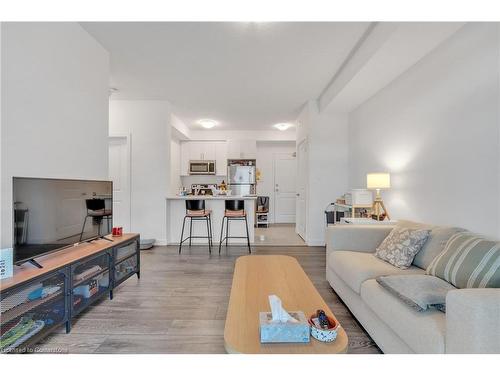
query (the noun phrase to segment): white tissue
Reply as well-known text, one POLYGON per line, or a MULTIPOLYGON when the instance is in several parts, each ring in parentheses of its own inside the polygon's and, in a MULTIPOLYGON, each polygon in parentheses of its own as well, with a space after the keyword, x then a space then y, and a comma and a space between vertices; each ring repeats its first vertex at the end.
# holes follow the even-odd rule
POLYGON ((279 322, 283 323, 290 322, 298 322, 296 319, 291 316, 290 315, 282 306, 282 302, 280 298, 278 296, 274 295, 269 295, 269 301, 271 309, 272 317, 272 322, 279 322))

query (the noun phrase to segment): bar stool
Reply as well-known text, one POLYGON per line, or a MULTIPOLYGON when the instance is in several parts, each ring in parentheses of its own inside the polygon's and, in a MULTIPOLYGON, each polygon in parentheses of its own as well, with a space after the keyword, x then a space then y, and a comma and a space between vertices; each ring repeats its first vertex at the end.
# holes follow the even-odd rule
POLYGON ((85 228, 86 222, 89 217, 96 221, 98 228, 98 236, 101 237, 101 225, 104 218, 106 218, 108 233, 112 232, 111 231, 112 209, 105 209, 105 199, 100 199, 94 198, 92 199, 86 199, 85 201, 87 210, 82 229, 80 235, 79 241, 81 242, 85 228))
POLYGON ((225 200, 225 209, 224 216, 222 221, 220 241, 219 246, 219 255, 221 251, 222 242, 226 241, 226 246, 227 248, 229 238, 247 238, 248 250, 250 254, 251 252, 248 225, 246 213, 244 209, 244 200, 225 200), (229 233, 229 220, 244 220, 246 229, 246 237, 230 236, 229 233), (226 220, 226 235, 227 236, 223 237, 224 224, 224 220, 226 220))
POLYGON ((211 253, 212 243, 212 235, 211 214, 211 210, 207 210, 205 207, 205 200, 200 200, 188 199, 185 201, 186 205, 186 214, 183 221, 180 244, 179 245, 179 254, 181 253, 182 243, 189 239, 189 245, 191 248, 191 242, 192 238, 208 238, 209 253, 211 253), (192 225, 193 221, 206 221, 207 227, 207 236, 192 236, 192 225), (184 239, 183 240, 185 224, 187 219, 191 219, 190 220, 189 236, 184 239))

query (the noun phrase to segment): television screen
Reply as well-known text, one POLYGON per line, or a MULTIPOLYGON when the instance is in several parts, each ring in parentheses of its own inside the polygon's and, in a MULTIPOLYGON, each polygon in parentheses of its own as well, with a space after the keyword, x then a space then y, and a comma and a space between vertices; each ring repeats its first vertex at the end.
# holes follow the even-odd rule
POLYGON ((13 177, 14 236, 13 242, 14 254, 14 263, 19 264, 50 252, 103 235, 110 234, 112 226, 112 181, 74 180, 28 178, 13 177))

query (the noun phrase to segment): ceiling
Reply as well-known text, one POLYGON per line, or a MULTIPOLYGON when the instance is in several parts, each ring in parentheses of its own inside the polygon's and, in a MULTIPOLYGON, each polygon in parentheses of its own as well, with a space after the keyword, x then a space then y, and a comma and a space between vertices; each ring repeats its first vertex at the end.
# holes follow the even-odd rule
POLYGON ((191 128, 199 128, 195 123, 199 118, 212 118, 220 122, 219 129, 238 130, 270 129, 273 124, 280 122, 294 121, 299 111, 306 101, 318 97, 338 70, 367 28, 369 23, 338 22, 318 23, 254 23, 250 22, 232 23, 207 22, 189 23, 162 22, 156 23, 94 22, 81 25, 111 53, 111 71, 110 86, 118 88, 112 99, 126 99, 167 100, 173 105, 175 113, 191 128))
MULTIPOLYGON (((438 46, 463 27, 465 23, 451 22, 402 22, 398 23, 385 23, 377 25, 371 34, 375 35, 378 28, 390 27, 383 31, 384 35, 373 45, 369 54, 365 55, 364 62, 357 65, 356 69, 351 69, 348 79, 344 79, 345 84, 337 90, 336 95, 326 99, 326 103, 322 106, 323 102, 320 97, 320 109, 333 112, 350 112, 365 102, 434 50, 438 46)), ((353 56, 346 63, 346 65, 355 60, 353 56)), ((371 41, 365 40, 364 44, 369 45, 371 41)))

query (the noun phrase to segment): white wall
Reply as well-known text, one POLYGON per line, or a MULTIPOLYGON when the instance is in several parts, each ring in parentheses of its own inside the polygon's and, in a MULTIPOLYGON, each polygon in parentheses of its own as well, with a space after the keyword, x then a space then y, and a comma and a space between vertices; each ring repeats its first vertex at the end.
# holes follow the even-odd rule
POLYGON ((108 101, 109 55, 93 38, 76 23, 1 23, 1 46, 2 52, 1 75, 2 82, 1 91, 1 141, 2 229, 1 246, 6 247, 12 244, 12 176, 102 179, 108 179, 108 101))
POLYGON ((165 101, 150 101, 110 100, 109 105, 109 134, 130 134, 131 138, 131 231, 140 233, 142 238, 151 238, 156 239, 158 244, 164 244, 166 240, 166 203, 165 199, 170 190, 170 148, 171 144, 170 127, 170 104, 165 101))
POLYGON ((302 110, 297 120, 298 125, 297 132, 297 145, 303 141, 307 142, 308 158, 307 193, 306 241, 309 246, 320 246, 325 244, 325 216, 324 211, 327 206, 346 191, 348 187, 347 181, 348 177, 348 118, 346 114, 319 112, 316 101, 309 101, 302 110))
POLYGON ((295 128, 291 128, 285 131, 273 130, 250 130, 246 131, 242 130, 237 130, 233 131, 212 129, 208 130, 190 130, 190 140, 244 140, 267 141, 296 141, 296 133, 295 128))
POLYGON ((170 148, 170 159, 169 163, 171 167, 170 170, 170 193, 175 194, 178 192, 179 188, 183 186, 181 178, 181 148, 180 141, 176 139, 171 139, 170 148))
MULTIPOLYGON (((3 221, 3 213, 2 209, 3 195, 3 172, 2 153, 2 149, 3 117, 2 112, 3 106, 2 95, 3 89, 0 89, 0 246, 4 245, 2 241, 3 235, 2 236, 3 221)), ((0 22, 0 88, 3 88, 3 80, 2 65, 3 57, 2 59, 3 54, 2 39, 2 30, 3 28, 0 22)))
POLYGON ((475 24, 467 25, 399 78, 351 114, 349 130, 349 184, 353 187, 365 187, 366 172, 379 171, 390 171, 392 179, 392 189, 383 193, 386 205, 393 217, 410 219, 432 223, 461 226, 474 231, 500 237, 499 208, 500 183, 498 178, 500 145, 498 113, 499 99, 499 38, 496 24, 475 24))
POLYGON ((309 245, 324 245, 326 224, 324 212, 329 203, 333 202, 348 189, 347 181, 348 177, 348 116, 344 114, 337 114, 323 113, 317 115, 313 125, 310 129, 308 138, 309 146, 308 150, 309 164, 309 187, 308 194, 309 198, 308 207, 309 211, 307 235, 309 245))
POLYGON ((274 196, 275 192, 274 173, 274 158, 276 154, 287 154, 291 155, 295 153, 296 150, 295 141, 274 141, 270 142, 257 142, 257 155, 256 164, 261 173, 261 178, 257 185, 257 194, 261 196, 270 196, 270 207, 269 218, 270 223, 275 223, 274 206, 274 196))
POLYGON ((178 117, 174 114, 172 112, 171 117, 171 126, 173 134, 172 133, 172 138, 175 138, 179 140, 184 140, 191 139, 191 134, 192 132, 190 128, 178 117))

